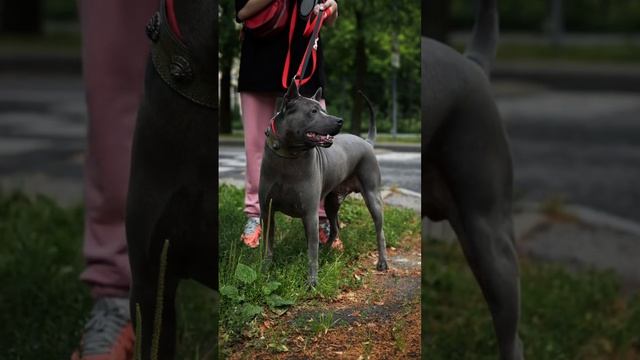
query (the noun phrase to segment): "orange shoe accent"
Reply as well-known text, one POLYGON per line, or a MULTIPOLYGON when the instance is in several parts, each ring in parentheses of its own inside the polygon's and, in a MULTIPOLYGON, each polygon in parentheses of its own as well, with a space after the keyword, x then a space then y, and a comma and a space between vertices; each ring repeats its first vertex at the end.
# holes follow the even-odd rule
MULTIPOLYGON (((321 220, 319 227, 319 241, 321 244, 325 244, 329 241, 329 236, 330 226, 328 220, 321 220)), ((331 248, 338 251, 344 251, 344 246, 338 235, 332 244, 331 248)))
POLYGON ((259 221, 256 223, 250 224, 251 221, 255 221, 253 219, 249 219, 244 231, 241 237, 241 241, 246 245, 251 248, 255 248, 259 246, 260 237, 262 229, 259 221))
POLYGON ((108 354, 96 354, 84 356, 80 356, 80 350, 75 350, 71 357, 71 360, 134 360, 134 347, 135 337, 132 325, 130 322, 122 329, 121 333, 116 340, 112 348, 108 354))

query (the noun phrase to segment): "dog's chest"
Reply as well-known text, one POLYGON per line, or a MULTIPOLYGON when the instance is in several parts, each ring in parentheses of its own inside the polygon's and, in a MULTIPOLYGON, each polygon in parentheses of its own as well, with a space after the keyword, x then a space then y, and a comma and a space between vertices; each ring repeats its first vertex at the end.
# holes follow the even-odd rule
POLYGON ((308 181, 304 182, 300 181, 295 183, 282 181, 274 181, 265 191, 267 201, 266 206, 271 207, 272 211, 279 211, 289 216, 296 217, 301 217, 318 206, 319 196, 316 191, 314 195, 313 187, 308 181))

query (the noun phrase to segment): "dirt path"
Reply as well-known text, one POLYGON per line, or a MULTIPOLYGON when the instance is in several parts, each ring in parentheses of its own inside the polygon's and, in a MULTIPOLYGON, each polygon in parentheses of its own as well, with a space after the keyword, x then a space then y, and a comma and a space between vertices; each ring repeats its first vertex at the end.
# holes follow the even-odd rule
POLYGON ((384 274, 374 271, 377 254, 371 253, 355 264, 358 270, 355 275, 363 280, 363 284, 359 289, 344 291, 334 300, 318 300, 304 304, 277 318, 264 319, 254 340, 236 344, 229 359, 418 359, 420 355, 420 242, 418 238, 408 238, 403 241, 403 249, 388 248, 390 270, 384 274))

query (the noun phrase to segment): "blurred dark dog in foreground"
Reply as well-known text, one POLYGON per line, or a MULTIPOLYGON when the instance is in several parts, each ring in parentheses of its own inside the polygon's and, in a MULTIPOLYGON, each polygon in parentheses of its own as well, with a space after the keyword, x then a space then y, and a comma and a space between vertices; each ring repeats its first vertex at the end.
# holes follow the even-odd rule
MULTIPOLYGON (((174 359, 176 337, 175 295, 180 279, 191 278, 214 290, 218 288, 217 241, 217 64, 218 49, 217 20, 218 7, 216 0, 172 1, 169 8, 162 0, 160 10, 148 23, 147 32, 153 44, 146 72, 144 97, 140 106, 134 138, 126 223, 130 263, 132 272, 131 299, 131 310, 136 330, 136 359, 174 359)), ((215 342, 218 338, 216 333, 210 341, 215 342)))

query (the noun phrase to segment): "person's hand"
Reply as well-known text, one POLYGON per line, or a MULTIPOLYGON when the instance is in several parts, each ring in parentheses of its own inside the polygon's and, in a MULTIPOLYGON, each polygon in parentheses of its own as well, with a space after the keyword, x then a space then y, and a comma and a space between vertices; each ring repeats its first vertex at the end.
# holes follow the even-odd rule
POLYGON ((318 3, 314 8, 314 13, 317 15, 321 9, 324 10, 330 8, 331 10, 331 16, 326 20, 327 24, 331 26, 335 21, 337 17, 338 13, 338 5, 336 1, 334 0, 327 0, 323 3, 318 3))

